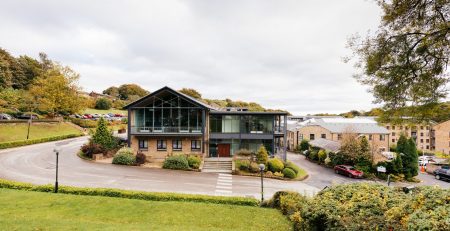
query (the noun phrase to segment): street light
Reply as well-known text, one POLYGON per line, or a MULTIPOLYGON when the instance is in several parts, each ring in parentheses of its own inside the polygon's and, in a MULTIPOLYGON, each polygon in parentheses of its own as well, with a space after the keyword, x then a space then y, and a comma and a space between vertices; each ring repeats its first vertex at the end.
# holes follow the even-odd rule
POLYGON ((57 193, 58 191, 58 160, 60 149, 58 148, 54 148, 54 151, 56 155, 56 177, 54 189, 54 193, 57 193))
POLYGON ((261 175, 261 202, 265 201, 264 200, 263 182, 263 178, 265 166, 264 164, 260 164, 259 167, 261 175))

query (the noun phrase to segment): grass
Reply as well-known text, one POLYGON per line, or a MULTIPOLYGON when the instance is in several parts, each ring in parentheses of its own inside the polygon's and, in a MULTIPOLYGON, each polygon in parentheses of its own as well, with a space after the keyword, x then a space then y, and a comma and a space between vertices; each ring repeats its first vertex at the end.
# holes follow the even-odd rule
MULTIPOLYGON (((71 125, 67 123, 61 123, 33 123, 30 127, 30 132, 29 139, 37 139, 65 135, 74 134, 78 134, 82 132, 71 125)), ((0 142, 8 142, 13 141, 26 140, 27 136, 28 123, 22 123, 12 124, 6 123, 8 124, 0 124, 0 142)))
POLYGON ((110 113, 119 114, 127 115, 127 111, 125 110, 116 109, 102 110, 90 108, 88 108, 84 110, 83 114, 106 114, 110 113))
POLYGON ((117 198, 68 195, 14 190, 8 189, 0 189, 0 229, 5 230, 292 230, 292 224, 278 211, 273 209, 245 206, 211 204, 207 203, 183 202, 169 202, 147 201, 117 198))

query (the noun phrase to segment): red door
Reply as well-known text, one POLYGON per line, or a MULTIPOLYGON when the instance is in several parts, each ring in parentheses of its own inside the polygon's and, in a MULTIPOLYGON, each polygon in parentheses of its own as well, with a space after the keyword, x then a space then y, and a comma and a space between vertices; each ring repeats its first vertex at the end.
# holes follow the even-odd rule
POLYGON ((218 144, 218 156, 221 157, 230 157, 230 144, 218 144))

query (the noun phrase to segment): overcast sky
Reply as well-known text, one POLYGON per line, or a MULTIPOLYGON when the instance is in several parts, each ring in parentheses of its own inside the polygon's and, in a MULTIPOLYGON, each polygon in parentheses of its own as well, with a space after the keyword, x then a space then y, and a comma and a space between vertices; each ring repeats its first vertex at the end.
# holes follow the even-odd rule
POLYGON ((135 82, 151 92, 166 85, 175 89, 186 87, 198 89, 205 98, 230 99, 258 102, 266 107, 284 109, 296 114, 327 112, 332 113, 348 111, 352 109, 367 110, 373 107, 371 94, 351 77, 356 71, 351 64, 343 63, 341 58, 351 53, 345 46, 347 38, 354 33, 366 34, 368 30, 375 31, 379 23, 380 11, 374 1, 362 0, 310 0, 274 1, 256 0, 252 1, 206 0, 177 1, 173 0, 155 1, 57 1, 40 0, 36 1, 3 0, 0 6, 0 46, 16 56, 26 54, 35 57, 42 51, 48 54, 50 58, 70 66, 81 75, 80 84, 85 91, 101 91, 112 85, 135 82))

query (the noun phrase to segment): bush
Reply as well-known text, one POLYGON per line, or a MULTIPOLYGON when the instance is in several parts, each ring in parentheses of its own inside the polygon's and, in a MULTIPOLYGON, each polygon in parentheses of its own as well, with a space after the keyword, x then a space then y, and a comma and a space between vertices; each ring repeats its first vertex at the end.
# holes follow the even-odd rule
POLYGON ((285 178, 293 179, 296 178, 296 174, 294 170, 290 168, 284 168, 282 172, 285 178))
POLYGON ((136 163, 137 165, 141 165, 145 163, 146 161, 146 155, 143 153, 142 152, 138 152, 136 156, 136 163))
POLYGON ((250 161, 248 160, 236 160, 236 168, 243 171, 249 171, 250 169, 250 161))
POLYGON ((268 171, 264 174, 269 177, 273 176, 273 172, 272 171, 268 171))
POLYGON ((273 172, 278 172, 283 170, 284 166, 283 162, 277 158, 274 158, 268 161, 268 169, 273 172))
POLYGON ((256 154, 256 159, 258 163, 266 164, 268 160, 268 153, 265 147, 263 146, 265 145, 261 145, 257 153, 256 154))
POLYGON ((84 135, 80 133, 81 134, 71 134, 58 136, 42 138, 38 139, 25 140, 6 142, 0 143, 0 149, 4 149, 9 148, 23 146, 28 145, 41 143, 55 141, 72 138, 78 137, 84 135))
POLYGON ((325 153, 325 149, 324 151, 323 149, 319 151, 318 154, 318 161, 320 162, 324 162, 324 161, 327 156, 326 151, 325 153))
POLYGON ((302 140, 300 144, 300 151, 302 151, 309 150, 310 146, 308 140, 302 140))
POLYGON ((133 150, 130 148, 125 147, 120 149, 119 150, 114 157, 112 162, 113 164, 124 165, 132 165, 136 164, 136 158, 133 154, 133 150))
MULTIPOLYGON (((103 188, 83 188, 60 185, 57 193, 77 195, 98 196, 113 197, 153 201, 172 201, 195 202, 219 204, 239 205, 248 206, 259 206, 259 201, 253 198, 238 197, 218 196, 197 195, 191 194, 148 192, 103 188)), ((0 188, 4 188, 29 191, 48 192, 53 192, 55 186, 51 185, 35 185, 26 183, 22 183, 5 180, 0 179, 0 188)))
POLYGON ((99 98, 96 100, 95 107, 97 109, 104 110, 108 110, 112 107, 112 103, 111 100, 110 100, 106 98, 99 98))
POLYGON ((93 154, 97 154, 101 153, 105 154, 106 150, 100 145, 90 142, 86 144, 84 144, 81 148, 81 150, 86 157, 91 158, 92 158, 93 154))
POLYGON ((284 174, 281 172, 276 172, 275 171, 274 176, 280 177, 284 177, 284 174))
POLYGON ((163 164, 163 168, 168 169, 185 170, 189 169, 189 164, 187 159, 186 156, 182 155, 179 155, 175 156, 170 156, 166 158, 163 164))
POLYGON ((292 162, 290 161, 289 161, 285 164, 285 168, 289 168, 293 170, 297 176, 298 172, 299 174, 300 168, 292 162))
POLYGON ((318 159, 318 151, 316 150, 311 150, 308 156, 309 159, 314 160, 314 161, 318 159))
POLYGON ((74 118, 68 117, 70 122, 71 122, 83 128, 95 128, 97 126, 97 122, 92 120, 84 119, 74 118))
POLYGON ((259 168, 259 164, 255 162, 251 162, 249 169, 250 172, 254 173, 258 173, 260 172, 259 168))
POLYGON ((239 150, 234 154, 238 156, 248 157, 252 155, 252 152, 249 150, 245 149, 241 149, 239 150))
POLYGON ((199 169, 201 161, 201 158, 200 158, 196 156, 188 156, 187 160, 188 162, 189 167, 195 169, 199 169))

